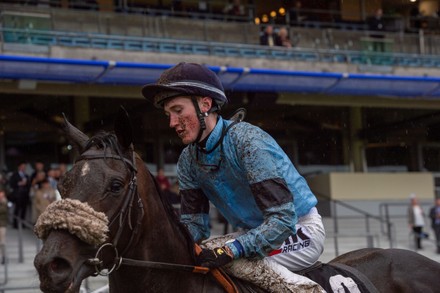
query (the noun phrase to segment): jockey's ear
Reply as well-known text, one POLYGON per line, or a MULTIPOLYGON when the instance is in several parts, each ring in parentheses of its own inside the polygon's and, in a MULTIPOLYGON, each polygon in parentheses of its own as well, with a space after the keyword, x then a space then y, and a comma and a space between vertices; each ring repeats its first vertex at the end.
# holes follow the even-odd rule
POLYGON ((128 150, 131 147, 133 140, 132 128, 128 113, 127 112, 124 107, 121 106, 118 112, 118 114, 116 118, 114 127, 115 133, 118 139, 119 144, 122 146, 124 150, 128 150))
POLYGON ((85 148, 86 144, 89 139, 89 137, 71 124, 67 119, 64 113, 62 113, 64 119, 63 130, 67 136, 68 140, 75 144, 78 148, 81 153, 84 148, 85 148))
POLYGON ((199 98, 199 106, 200 110, 202 113, 209 112, 209 111, 212 107, 213 100, 209 97, 203 97, 199 98))

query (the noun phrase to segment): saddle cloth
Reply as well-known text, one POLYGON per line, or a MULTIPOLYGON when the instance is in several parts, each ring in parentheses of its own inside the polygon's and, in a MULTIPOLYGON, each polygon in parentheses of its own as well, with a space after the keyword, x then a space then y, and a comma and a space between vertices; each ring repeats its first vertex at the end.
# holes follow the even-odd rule
POLYGON ((359 271, 346 265, 337 263, 330 263, 324 264, 320 263, 310 268, 298 273, 307 277, 313 280, 329 293, 378 293, 378 291, 375 287, 366 277, 366 276, 359 271))

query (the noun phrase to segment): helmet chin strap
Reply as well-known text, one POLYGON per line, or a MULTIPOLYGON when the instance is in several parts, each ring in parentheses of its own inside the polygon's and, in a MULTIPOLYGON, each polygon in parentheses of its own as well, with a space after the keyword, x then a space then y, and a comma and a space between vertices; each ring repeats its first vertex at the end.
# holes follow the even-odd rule
POLYGON ((194 143, 196 143, 200 142, 201 138, 203 133, 206 128, 205 117, 207 117, 209 113, 210 112, 204 112, 202 113, 198 104, 197 99, 195 96, 191 96, 191 99, 195 108, 196 114, 198 118, 200 126, 199 132, 197 137, 194 143))
POLYGON ((201 112, 200 108, 198 104, 197 99, 195 96, 191 96, 191 99, 196 111, 196 114, 198 118, 200 125, 200 127, 198 135, 194 143, 199 143, 201 140, 202 135, 204 130, 206 130, 206 126, 205 119, 211 113, 220 110, 220 108, 213 100, 213 103, 211 107, 208 111, 209 112, 201 112))

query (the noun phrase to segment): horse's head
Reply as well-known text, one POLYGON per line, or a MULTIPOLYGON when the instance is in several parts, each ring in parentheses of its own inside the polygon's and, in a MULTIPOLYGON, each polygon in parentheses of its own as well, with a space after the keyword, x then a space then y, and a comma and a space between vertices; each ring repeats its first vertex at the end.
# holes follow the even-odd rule
MULTIPOLYGON (((44 240, 43 248, 35 258, 34 263, 39 273, 42 292, 78 292, 83 279, 104 270, 110 271, 116 268, 118 256, 128 250, 139 238, 138 228, 144 216, 143 203, 137 191, 138 168, 144 168, 142 161, 133 151, 131 129, 126 112, 121 110, 115 123, 115 133, 100 133, 90 139, 83 133, 65 120, 65 133, 79 148, 81 154, 71 169, 57 185, 63 199, 50 206, 39 218, 35 228, 36 235, 44 240)), ((146 178, 138 178, 143 182, 146 178)))

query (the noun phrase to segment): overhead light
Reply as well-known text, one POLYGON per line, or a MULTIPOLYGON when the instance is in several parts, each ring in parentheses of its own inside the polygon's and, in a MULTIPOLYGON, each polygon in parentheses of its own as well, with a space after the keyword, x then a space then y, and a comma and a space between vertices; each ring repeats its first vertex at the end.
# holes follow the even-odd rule
POLYGON ((264 24, 265 23, 269 21, 268 16, 265 14, 263 14, 261 20, 264 24))
POLYGON ((280 7, 278 11, 280 15, 283 15, 281 16, 285 15, 286 11, 284 7, 280 7))
POLYGON ((257 25, 260 24, 260 22, 261 22, 259 17, 255 17, 254 21, 256 25, 257 23, 257 25))
POLYGON ((274 18, 275 18, 277 14, 276 11, 271 11, 270 14, 271 17, 274 18))

